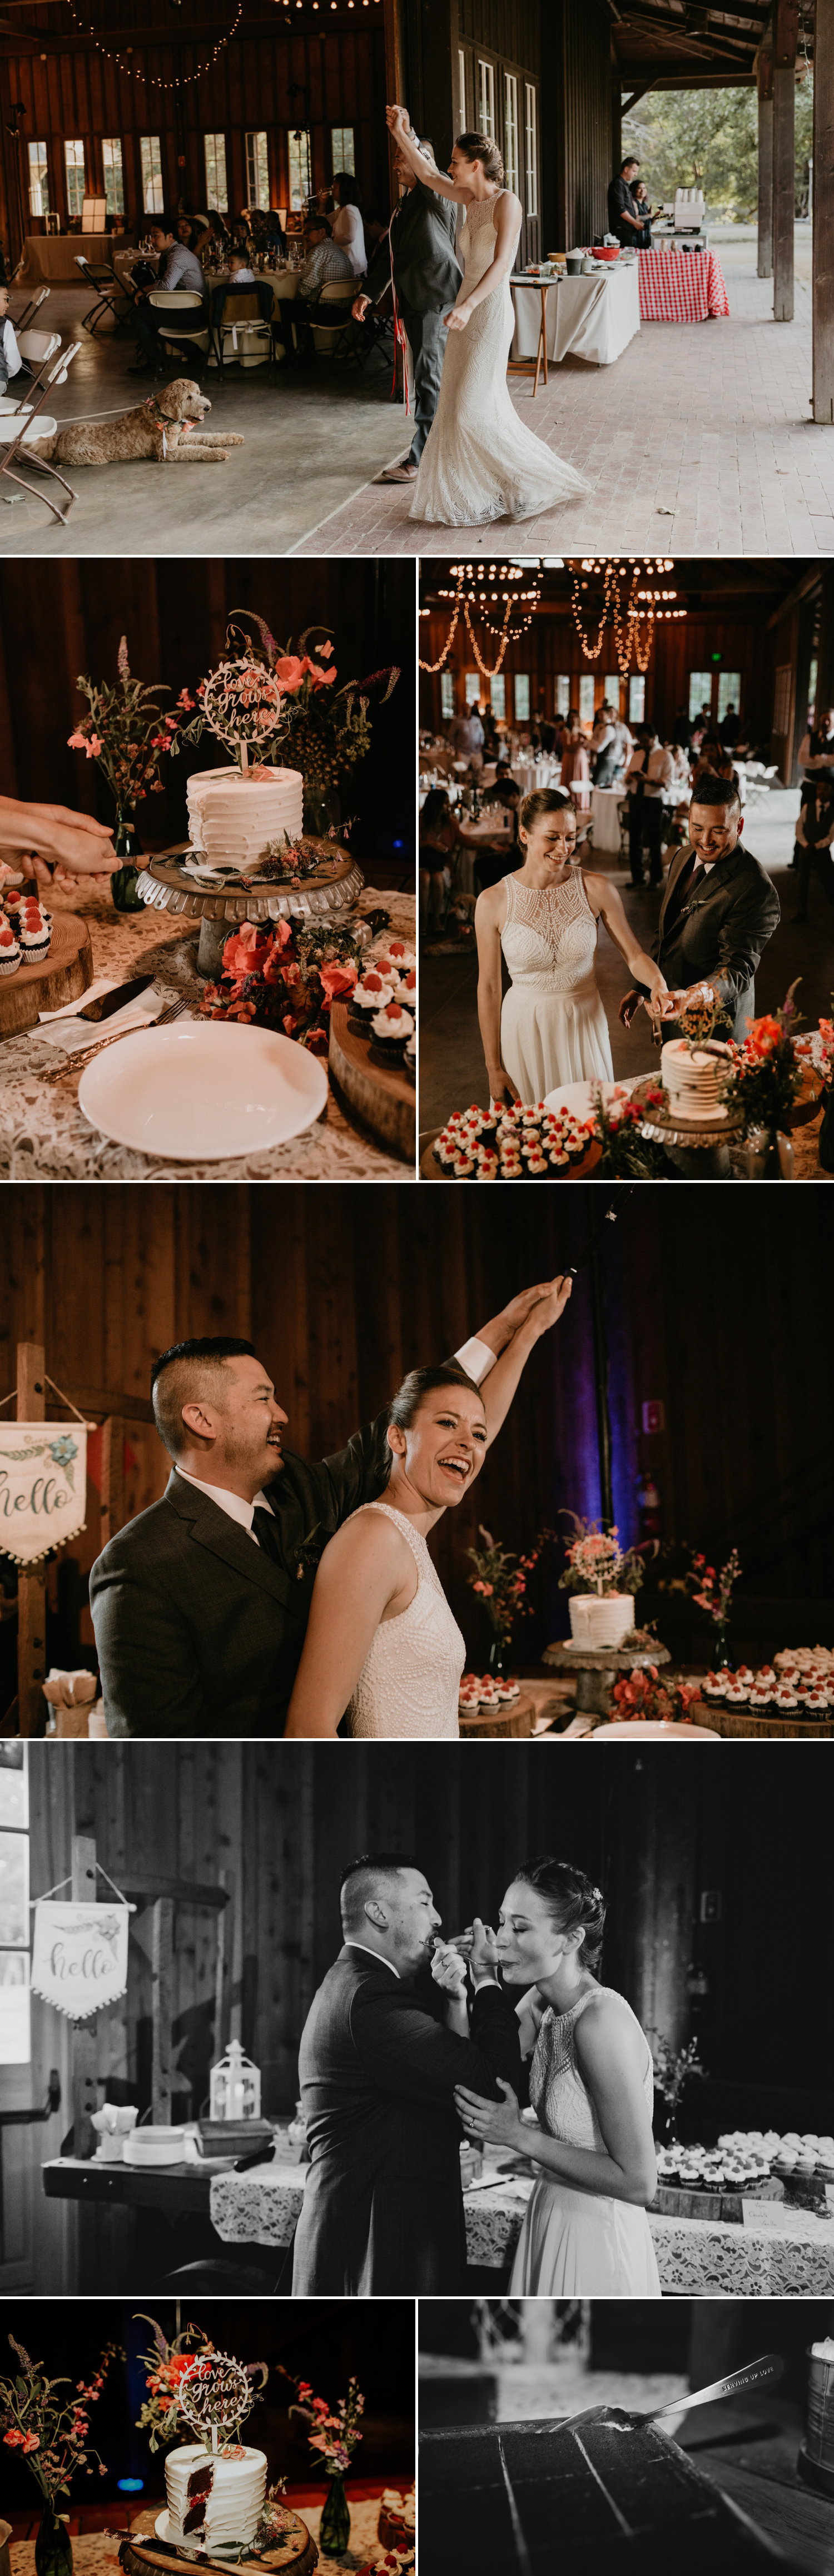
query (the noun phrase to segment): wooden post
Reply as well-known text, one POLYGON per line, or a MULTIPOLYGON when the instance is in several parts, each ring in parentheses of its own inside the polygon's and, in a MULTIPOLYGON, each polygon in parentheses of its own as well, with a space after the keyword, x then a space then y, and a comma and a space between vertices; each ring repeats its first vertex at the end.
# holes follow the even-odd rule
POLYGON ((171 1899, 158 1899, 152 1908, 152 2120, 154 2125, 169 2126, 171 2121, 171 2058, 172 2054, 171 2013, 173 1962, 173 1930, 174 1908, 171 1899))
MULTIPOLYGON (((20 1736, 29 1737, 44 1735, 46 1722, 46 1704, 43 1697, 43 1683, 46 1676, 46 1569, 43 1563, 18 1570, 18 1692, 20 1736)), ((45 1420, 45 1352, 43 1346, 26 1343, 17 1345, 17 1420, 37 1422, 45 1420)))
POLYGON ((758 117, 758 242, 757 275, 764 279, 771 278, 773 267, 773 58, 771 53, 761 53, 757 65, 758 117))
MULTIPOLYGON (((97 2016, 73 2027, 72 2064, 72 2097, 75 2156, 90 2158, 96 2147, 96 2134, 92 2127, 91 2114, 99 2107, 96 2074, 97 2044, 97 2016)), ((73 1835, 71 1849, 71 1896, 74 1903, 95 1902, 97 1890, 95 1838, 90 1836, 73 1835)))
POLYGON ((124 1526, 124 1433, 122 1421, 112 1414, 106 1418, 102 1427, 101 1492, 100 1497, 102 1548, 124 1526))
POLYGON ((812 223, 813 295, 813 420, 828 424, 834 421, 834 0, 817 0, 814 46, 813 205, 812 223))
POLYGON ((774 321, 779 322, 792 321, 794 313, 794 211, 795 189, 794 144, 795 80, 793 69, 774 69, 773 126, 773 243, 774 321))

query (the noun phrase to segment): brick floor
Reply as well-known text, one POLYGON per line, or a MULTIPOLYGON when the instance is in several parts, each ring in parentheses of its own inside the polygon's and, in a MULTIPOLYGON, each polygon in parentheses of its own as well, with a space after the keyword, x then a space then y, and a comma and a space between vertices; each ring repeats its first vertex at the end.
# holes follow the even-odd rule
MULTIPOLYGON (((603 551, 796 554, 805 557, 834 552, 834 430, 811 423, 811 298, 808 285, 797 277, 794 323, 776 326, 772 318, 772 282, 757 280, 749 261, 731 246, 721 254, 730 302, 730 318, 689 325, 647 323, 614 366, 600 370, 569 360, 551 371, 549 387, 533 401, 531 380, 510 378, 511 399, 526 423, 593 481, 593 497, 521 524, 537 552, 603 551)), ((410 522, 408 487, 368 485, 296 544, 295 553, 449 553, 449 531, 410 522)), ((466 530, 468 552, 492 548, 493 532, 466 530)))

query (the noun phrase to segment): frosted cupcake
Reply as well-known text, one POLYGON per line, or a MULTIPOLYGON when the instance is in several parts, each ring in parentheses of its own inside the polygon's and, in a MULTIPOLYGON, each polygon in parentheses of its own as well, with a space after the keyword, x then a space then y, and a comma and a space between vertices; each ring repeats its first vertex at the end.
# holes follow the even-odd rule
POLYGON ((706 1675, 701 1687, 702 1695, 705 1700, 716 1704, 725 1700, 727 1693, 728 1678, 726 1674, 709 1671, 706 1675))
POLYGON ((725 1693, 725 1702, 728 1712, 738 1715, 747 1713, 749 1705, 749 1696, 747 1687, 736 1676, 728 1680, 725 1693))
POLYGON ((371 1021, 372 1032, 378 1043, 389 1048, 403 1044, 414 1033, 414 1020, 394 997, 377 1010, 371 1021))
POLYGON ((395 979, 390 975, 383 976, 377 968, 369 967, 362 978, 355 985, 350 996, 350 1003, 358 1012, 371 1018, 391 996, 395 979))
POLYGON ((24 963, 31 964, 39 962, 46 957, 50 947, 52 932, 52 918, 35 899, 27 898, 20 905, 20 942, 24 963))
POLYGON ((0 976, 4 978, 12 976, 17 970, 21 961, 21 945, 10 920, 0 918, 0 976))

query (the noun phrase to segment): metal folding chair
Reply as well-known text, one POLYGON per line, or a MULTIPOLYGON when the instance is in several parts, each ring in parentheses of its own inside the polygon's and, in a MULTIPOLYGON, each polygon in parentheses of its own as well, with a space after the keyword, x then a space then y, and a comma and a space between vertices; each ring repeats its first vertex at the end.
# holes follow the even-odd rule
POLYGON ((117 329, 122 318, 117 309, 115 298, 121 294, 119 283, 111 267, 94 267, 83 254, 75 254, 74 259, 82 274, 85 283, 92 288, 96 296, 96 301, 83 318, 83 325, 94 337, 105 313, 109 314, 117 329))
MULTIPOLYGON (((15 483, 34 499, 42 499, 61 525, 65 526, 76 494, 56 468, 41 458, 33 458, 32 463, 38 472, 56 480, 68 496, 67 506, 64 510, 15 469, 27 444, 32 445, 33 427, 51 388, 66 382, 70 366, 78 355, 81 344, 74 341, 59 358, 43 385, 37 401, 32 407, 20 408, 13 414, 0 416, 0 481, 5 477, 15 483)), ((57 428, 57 421, 43 419, 34 435, 52 436, 57 428)))

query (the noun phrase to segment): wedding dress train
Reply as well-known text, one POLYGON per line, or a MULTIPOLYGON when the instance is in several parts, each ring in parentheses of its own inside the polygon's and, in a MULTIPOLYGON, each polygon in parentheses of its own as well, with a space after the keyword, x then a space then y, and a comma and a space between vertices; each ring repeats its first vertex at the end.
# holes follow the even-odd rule
POLYGON ((543 890, 519 884, 511 874, 504 881, 508 901, 500 943, 513 982, 501 1005, 501 1059, 525 1104, 536 1103, 558 1086, 583 1081, 614 1081, 607 1021, 593 970, 598 930, 579 867, 564 882, 543 890))
POLYGON ((403 1535, 416 1562, 418 1589, 404 1612, 380 1623, 355 1690, 350 1709, 350 1726, 353 1737, 459 1739, 458 1692, 466 1655, 465 1642, 450 1609, 425 1542, 407 1518, 390 1505, 380 1502, 360 1507, 365 1512, 383 1512, 403 1535))
MULTIPOLYGON (((479 526, 503 517, 521 521, 589 494, 591 486, 521 422, 508 393, 506 366, 515 322, 509 282, 505 277, 474 310, 464 330, 448 333, 436 416, 422 457, 409 517, 445 526, 479 526)), ((456 303, 462 303, 493 263, 496 243, 494 211, 498 198, 470 203, 464 212, 459 244, 465 268, 456 303)))
MULTIPOLYGON (((537 2180, 528 2203, 510 2282, 511 2296, 660 2297, 660 2282, 645 2208, 569 2185, 555 2177, 537 2180)), ((635 2022, 630 2006, 614 1989, 600 1988, 584 1993, 570 2011, 558 2017, 550 2007, 543 2016, 531 2065, 530 2096, 542 2131, 571 2145, 604 2154, 605 2147, 592 2101, 575 2061, 574 2036, 576 2022, 595 1992, 606 1994, 635 2022)), ((646 2038, 644 2089, 650 2116, 653 2108, 653 2062, 646 2038)))

